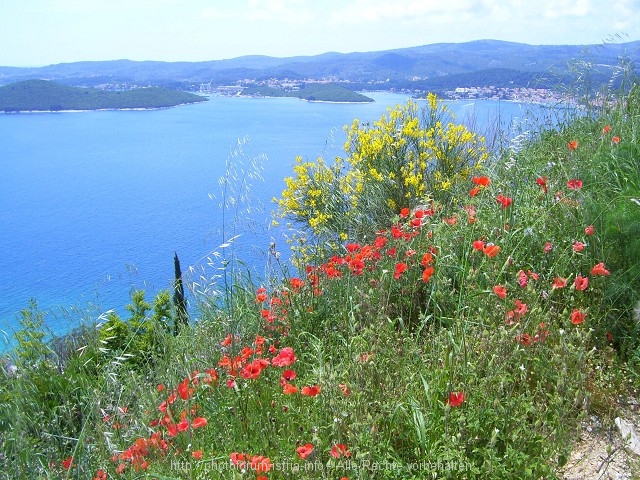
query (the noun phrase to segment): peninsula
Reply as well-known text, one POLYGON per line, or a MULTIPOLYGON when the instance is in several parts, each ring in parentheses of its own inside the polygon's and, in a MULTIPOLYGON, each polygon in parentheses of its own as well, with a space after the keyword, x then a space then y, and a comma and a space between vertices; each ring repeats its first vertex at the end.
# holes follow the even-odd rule
POLYGON ((164 108, 205 101, 207 97, 186 92, 160 87, 138 88, 125 91, 107 91, 94 88, 73 87, 45 80, 25 80, 0 87, 0 112, 53 111, 93 110, 110 109, 151 109, 164 108))

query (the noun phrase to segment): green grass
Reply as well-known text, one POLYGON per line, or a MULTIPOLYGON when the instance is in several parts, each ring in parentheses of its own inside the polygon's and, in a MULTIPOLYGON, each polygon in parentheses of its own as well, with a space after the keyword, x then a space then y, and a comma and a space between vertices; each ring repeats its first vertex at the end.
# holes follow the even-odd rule
MULTIPOLYGON (((422 479, 436 472, 439 478, 555 478, 567 458, 582 418, 593 413, 610 419, 615 413, 617 397, 638 384, 639 341, 633 309, 639 298, 640 174, 637 159, 640 95, 636 87, 595 114, 578 115, 559 129, 539 132, 516 151, 504 148, 465 181, 457 181, 444 202, 417 199, 391 215, 384 227, 337 245, 316 244, 308 228, 304 256, 293 260, 305 266, 297 278, 281 272, 259 285, 235 271, 225 274, 224 301, 202 301, 197 320, 173 337, 171 330, 134 316, 145 298, 134 295, 131 311, 144 333, 124 329, 112 335, 89 328, 70 336, 66 349, 44 341, 41 312, 34 306, 24 311, 15 354, 17 376, 0 376, 0 477, 11 478, 133 478, 422 479)), ((282 272, 296 271, 289 263, 279 263, 282 272)))

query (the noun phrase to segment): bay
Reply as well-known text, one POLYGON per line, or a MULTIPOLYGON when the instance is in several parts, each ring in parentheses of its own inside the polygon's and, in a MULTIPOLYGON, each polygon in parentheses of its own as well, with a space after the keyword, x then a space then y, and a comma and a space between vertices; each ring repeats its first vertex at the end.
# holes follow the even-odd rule
MULTIPOLYGON (((173 278, 173 254, 177 251, 186 278, 212 290, 224 259, 216 255, 223 253, 245 261, 258 278, 266 270, 270 243, 283 252, 287 247, 279 232, 270 230, 272 198, 279 196, 297 155, 307 159, 340 155, 345 138, 343 127, 357 120, 373 122, 391 106, 407 102, 407 94, 367 93, 377 101, 366 104, 313 103, 287 98, 248 98, 210 97, 208 102, 161 110, 9 114, 0 116, 0 326, 7 344, 18 325, 19 313, 34 298, 39 308, 48 312, 47 325, 54 334, 63 334, 83 319, 91 319, 111 308, 123 314, 132 288, 145 288, 149 300, 160 290, 170 288, 173 278), (230 248, 219 248, 235 235, 239 235, 230 248), (229 179, 225 193, 218 180, 225 176, 229 179)), ((490 123, 506 131, 529 110, 528 106, 510 102, 478 101, 449 103, 460 119, 470 120, 480 132, 490 123)))

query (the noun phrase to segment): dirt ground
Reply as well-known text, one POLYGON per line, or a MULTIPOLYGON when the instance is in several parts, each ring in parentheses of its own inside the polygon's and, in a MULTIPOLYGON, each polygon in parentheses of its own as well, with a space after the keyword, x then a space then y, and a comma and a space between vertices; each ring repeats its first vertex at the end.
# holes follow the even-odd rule
MULTIPOLYGON (((635 444, 636 454, 633 450, 634 446, 630 442, 629 436, 624 439, 614 419, 604 422, 595 415, 584 422, 581 434, 563 470, 563 480, 589 480, 593 479, 610 480, 621 480, 640 479, 640 452, 638 448, 640 444, 635 444)), ((629 402, 622 403, 618 417, 632 428, 633 434, 640 439, 640 412, 636 401, 629 402)))

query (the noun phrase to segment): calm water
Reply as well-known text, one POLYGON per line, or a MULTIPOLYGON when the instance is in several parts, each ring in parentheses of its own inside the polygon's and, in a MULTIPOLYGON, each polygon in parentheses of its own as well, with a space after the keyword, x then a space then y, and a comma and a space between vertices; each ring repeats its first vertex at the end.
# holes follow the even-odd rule
MULTIPOLYGON (((81 318, 81 314, 55 315, 59 307, 90 309, 92 316, 112 308, 122 313, 132 287, 147 289, 148 298, 171 285, 173 277, 173 253, 178 252, 184 273, 191 268, 212 278, 221 264, 212 255, 229 235, 240 234, 234 251, 258 273, 264 272, 267 248, 273 239, 282 250, 287 247, 276 233, 267 230, 272 197, 279 196, 297 154, 311 160, 324 152, 329 157, 340 154, 344 139, 343 126, 357 119, 370 122, 380 117, 388 106, 406 102, 407 96, 377 93, 373 104, 336 104, 310 103, 292 99, 258 99, 213 97, 206 103, 156 111, 113 111, 0 115, 0 329, 11 335, 17 324, 19 311, 36 298, 39 308, 52 311, 47 320, 52 331, 62 334, 81 318), (238 200, 237 206, 224 212, 220 205, 223 194, 218 181, 225 173, 232 157, 231 191, 224 198, 238 200), (262 165, 262 180, 248 178, 254 158, 262 165), (250 198, 244 198, 242 186, 249 183, 250 198)), ((504 128, 512 118, 525 114, 521 104, 485 102, 453 104, 459 118, 475 117, 479 126, 500 113, 504 128)))

